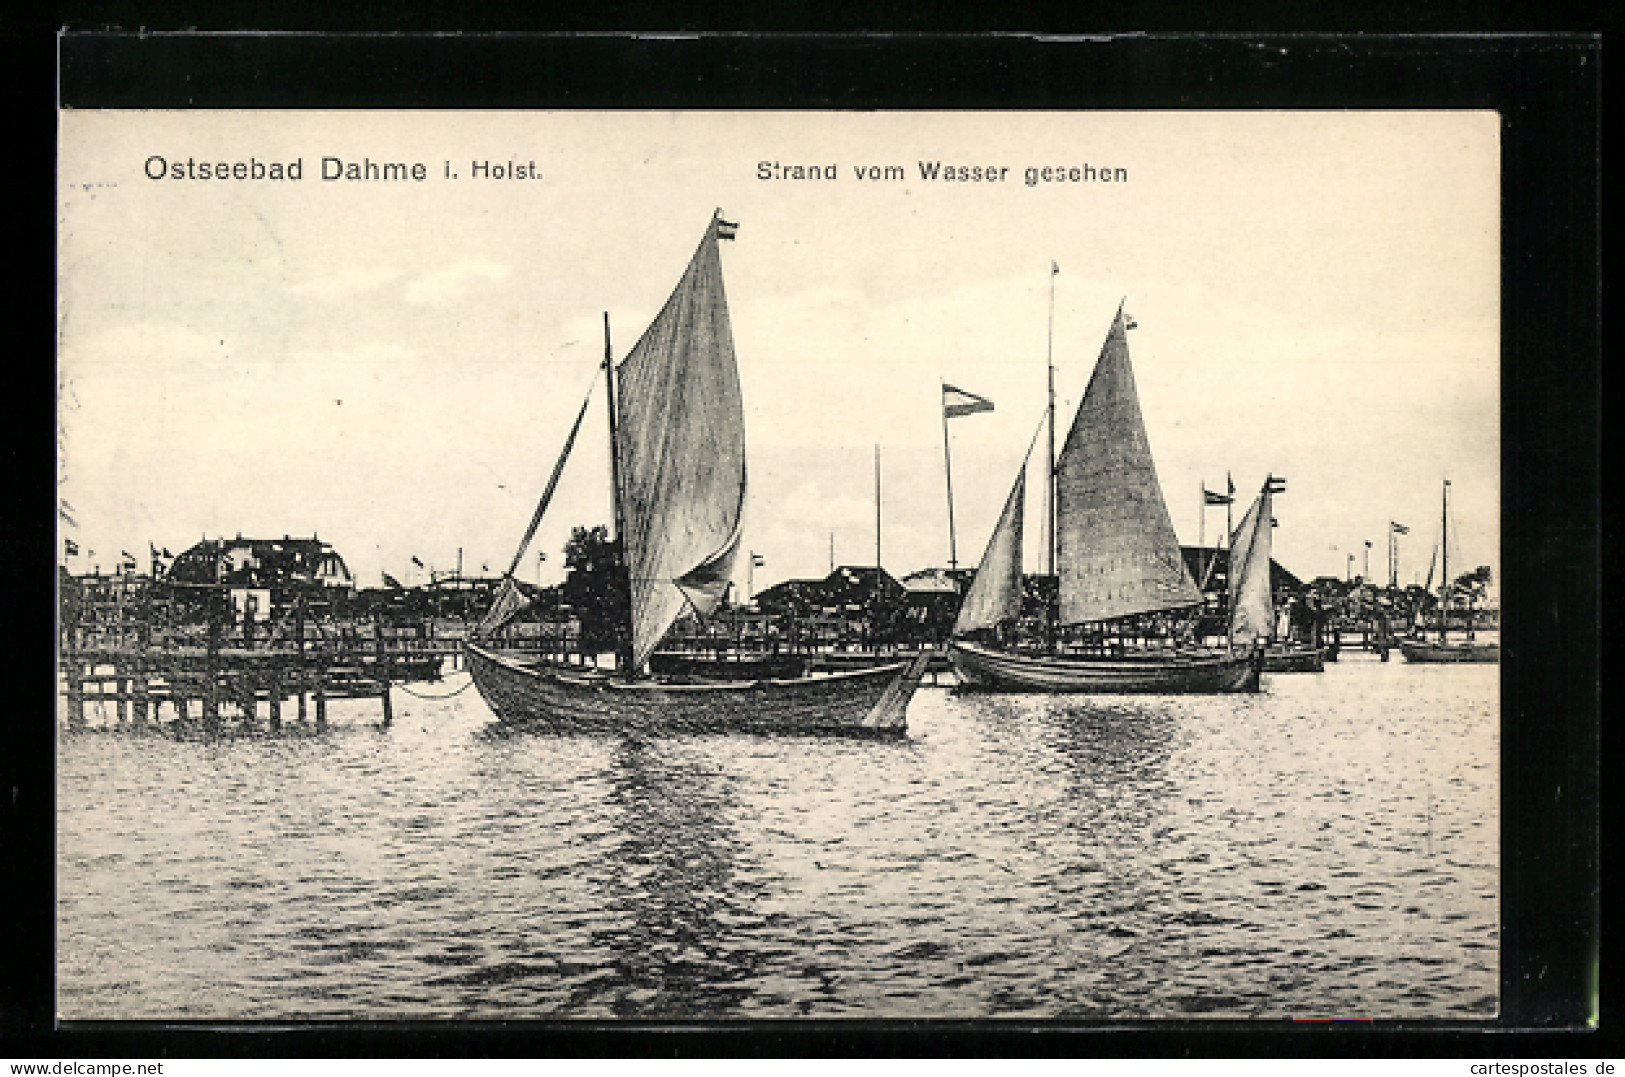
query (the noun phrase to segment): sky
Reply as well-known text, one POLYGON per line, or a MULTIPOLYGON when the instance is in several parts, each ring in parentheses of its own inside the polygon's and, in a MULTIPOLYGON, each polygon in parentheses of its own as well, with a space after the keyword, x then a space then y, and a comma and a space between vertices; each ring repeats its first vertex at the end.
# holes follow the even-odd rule
MULTIPOLYGON (((1386 579, 1389 522, 1400 521, 1398 580, 1422 580, 1439 536, 1442 481, 1451 480, 1451 567, 1499 566, 1499 118, 1488 112, 705 112, 65 112, 59 117, 58 462, 75 572, 211 537, 318 536, 341 552, 361 585, 427 582, 427 570, 505 570, 585 393, 594 392, 588 419, 520 578, 556 583, 570 528, 611 518, 601 362, 607 311, 614 355, 624 357, 674 287, 716 208, 741 227, 721 255, 745 402, 749 476, 743 546, 765 562, 738 561, 739 588, 826 574, 831 563, 875 563, 875 447, 881 460, 880 560, 894 576, 949 562, 941 383, 990 398, 995 410, 949 421, 958 563, 977 562, 1044 408, 1048 357, 1053 357, 1063 437, 1120 301, 1137 324, 1128 341, 1149 439, 1174 526, 1184 544, 1218 541, 1224 509, 1201 510, 1201 490, 1237 486, 1236 521, 1269 473, 1288 479, 1276 501, 1275 559, 1303 579, 1362 571, 1386 579), (171 179, 164 168, 187 162, 302 163, 300 181, 171 179), (424 164, 424 180, 323 180, 323 159, 424 164), (1028 168, 1125 169, 1125 180, 1027 183, 1028 168), (920 162, 992 167, 998 181, 923 180, 920 162), (834 167, 836 179, 783 179, 772 165, 834 167), (477 161, 521 166, 522 179, 475 175, 477 161)), ((1036 568, 1040 486, 1029 491, 1029 570, 1036 568)))

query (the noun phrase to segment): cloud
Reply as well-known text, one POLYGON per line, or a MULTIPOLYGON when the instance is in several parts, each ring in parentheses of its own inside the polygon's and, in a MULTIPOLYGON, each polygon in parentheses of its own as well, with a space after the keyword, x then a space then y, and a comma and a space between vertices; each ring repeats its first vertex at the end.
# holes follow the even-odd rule
POLYGON ((329 301, 347 298, 384 287, 402 276, 401 270, 385 266, 350 266, 328 274, 311 278, 288 286, 287 290, 292 294, 329 301))
POLYGON ((404 295, 407 301, 418 304, 439 304, 458 298, 482 282, 500 282, 509 278, 510 270, 506 265, 488 262, 468 261, 457 263, 423 275, 408 283, 404 295))

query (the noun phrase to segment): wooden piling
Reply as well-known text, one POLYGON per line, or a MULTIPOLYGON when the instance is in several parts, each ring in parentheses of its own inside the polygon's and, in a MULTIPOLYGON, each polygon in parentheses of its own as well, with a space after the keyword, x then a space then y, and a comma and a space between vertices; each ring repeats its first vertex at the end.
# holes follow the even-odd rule
POLYGON ((271 675, 269 684, 268 717, 269 728, 272 733, 279 733, 281 729, 281 707, 283 695, 283 680, 280 671, 274 671, 271 675))
POLYGON ((392 723, 392 707, 382 617, 381 613, 375 616, 374 628, 375 636, 375 652, 376 664, 375 671, 382 710, 382 728, 389 728, 392 723))
POLYGON ((206 727, 212 729, 217 728, 219 723, 218 702, 218 675, 220 632, 219 616, 213 602, 211 601, 206 653, 204 693, 202 700, 202 718, 206 727))
POLYGON ((251 673, 245 673, 237 677, 235 687, 239 713, 243 722, 252 725, 257 719, 257 677, 251 673))
POLYGON ((85 724, 84 685, 84 663, 75 659, 69 663, 68 672, 68 716, 70 727, 78 729, 83 728, 85 724))
POLYGON ((134 667, 133 689, 134 693, 134 720, 136 725, 144 727, 148 723, 149 713, 149 674, 144 662, 137 660, 134 667))
POLYGON ((297 671, 296 678, 298 719, 302 724, 307 721, 307 691, 309 675, 306 659, 306 636, 305 623, 306 597, 302 590, 296 600, 295 611, 295 624, 297 655, 297 671))

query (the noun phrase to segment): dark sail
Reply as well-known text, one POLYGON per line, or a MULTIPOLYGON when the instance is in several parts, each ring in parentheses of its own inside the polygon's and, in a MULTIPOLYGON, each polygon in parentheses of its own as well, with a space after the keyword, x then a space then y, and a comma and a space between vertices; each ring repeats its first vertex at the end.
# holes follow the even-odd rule
POLYGON ((1152 460, 1129 359, 1124 316, 1120 307, 1056 465, 1058 566, 1061 622, 1077 624, 1197 605, 1201 598, 1185 567, 1152 460))

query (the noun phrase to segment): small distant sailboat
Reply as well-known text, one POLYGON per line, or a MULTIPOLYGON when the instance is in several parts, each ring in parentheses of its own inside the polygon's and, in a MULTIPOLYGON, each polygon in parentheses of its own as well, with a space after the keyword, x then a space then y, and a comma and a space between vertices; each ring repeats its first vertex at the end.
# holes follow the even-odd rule
POLYGON ((1441 577, 1438 612, 1438 640, 1421 638, 1402 641, 1399 647, 1408 662, 1431 664, 1460 663, 1495 663, 1499 661, 1500 651, 1498 642, 1478 640, 1469 622, 1462 639, 1454 640, 1448 638, 1450 603, 1453 585, 1449 575, 1449 503, 1450 481, 1445 479, 1442 488, 1440 555, 1441 577))
POLYGON ((1261 653, 1208 649, 1163 638, 1161 646, 1134 646, 1126 640, 1138 627, 1199 606, 1203 599, 1185 567, 1151 457, 1129 359, 1126 332, 1130 325, 1120 305, 1062 451, 1048 468, 1053 501, 1051 555, 1059 586, 1045 639, 1036 645, 1018 640, 1014 631, 1022 605, 1022 526, 1027 458, 1023 463, 961 609, 948 652, 962 685, 973 688, 1054 693, 1228 693, 1258 690, 1261 653))
POLYGON ((1318 647, 1279 638, 1271 574, 1274 520, 1273 495, 1284 491, 1285 479, 1268 476, 1263 487, 1231 538, 1228 583, 1231 598, 1228 634, 1231 648, 1263 648, 1263 671, 1274 673, 1297 672, 1323 672, 1323 654, 1318 647))
MULTIPOLYGON (((606 321, 605 359, 616 526, 625 554, 630 601, 615 673, 499 654, 484 642, 466 646, 473 683, 500 720, 552 730, 626 732, 723 731, 874 734, 901 734, 906 728, 906 706, 925 669, 925 657, 847 673, 718 681, 645 673, 651 657, 685 609, 705 618, 721 603, 740 544, 746 479, 743 409, 717 240, 734 238, 736 227, 716 213, 668 302, 624 360, 613 362, 606 321)), ((525 605, 510 571, 475 635, 483 641, 525 605)), ((585 402, 513 562, 516 567, 545 511, 586 409, 585 402)))

